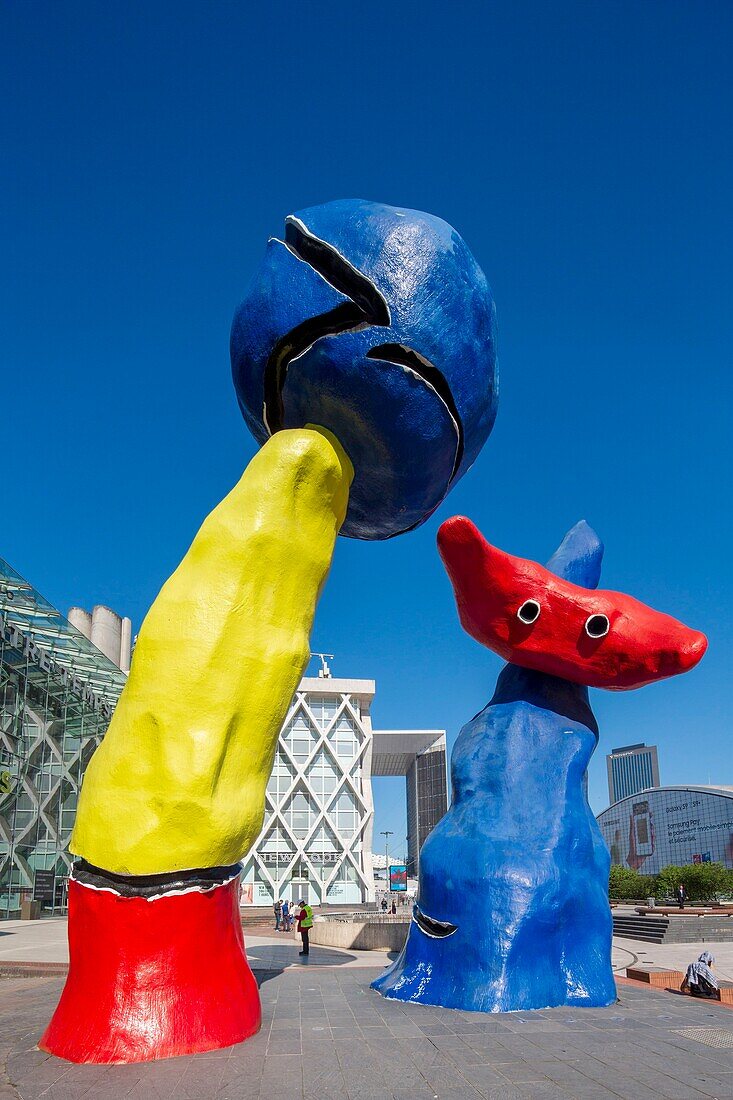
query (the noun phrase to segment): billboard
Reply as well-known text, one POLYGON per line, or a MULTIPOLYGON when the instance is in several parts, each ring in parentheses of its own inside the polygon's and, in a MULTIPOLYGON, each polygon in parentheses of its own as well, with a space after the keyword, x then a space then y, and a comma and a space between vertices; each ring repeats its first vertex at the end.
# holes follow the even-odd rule
POLYGON ((696 788, 657 788, 627 797, 599 815, 597 820, 611 855, 611 863, 629 867, 643 874, 658 874, 665 866, 718 862, 733 870, 733 790, 730 795, 696 788))
POLYGON ((389 889, 393 892, 407 892, 407 868, 405 864, 389 865, 389 889))

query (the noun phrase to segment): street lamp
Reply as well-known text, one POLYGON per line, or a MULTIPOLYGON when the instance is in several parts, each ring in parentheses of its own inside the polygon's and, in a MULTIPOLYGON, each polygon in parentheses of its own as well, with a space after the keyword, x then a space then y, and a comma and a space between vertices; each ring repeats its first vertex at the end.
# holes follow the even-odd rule
POLYGON ((385 877, 387 888, 388 890, 390 886, 389 877, 388 847, 389 836, 394 835, 394 832, 390 830, 385 830, 380 833, 385 836, 385 877))

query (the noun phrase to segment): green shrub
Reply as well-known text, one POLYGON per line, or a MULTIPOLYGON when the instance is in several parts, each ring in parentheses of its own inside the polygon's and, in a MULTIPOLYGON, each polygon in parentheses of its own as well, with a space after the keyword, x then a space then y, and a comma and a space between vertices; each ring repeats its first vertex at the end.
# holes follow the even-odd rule
POLYGON ((645 899, 653 894, 654 878, 650 876, 646 876, 628 867, 620 865, 611 865, 609 880, 609 894, 611 898, 623 900, 628 899, 645 899))
POLYGON ((704 863, 680 866, 668 865, 656 876, 644 875, 626 866, 612 864, 609 877, 609 896, 614 899, 645 899, 653 895, 660 905, 667 899, 672 899, 680 882, 685 886, 689 902, 708 902, 733 897, 733 871, 727 869, 720 863, 704 863))
POLYGON ((665 868, 656 877, 655 896, 660 899, 665 896, 673 897, 680 882, 684 885, 690 902, 702 902, 715 900, 721 895, 729 895, 733 890, 733 872, 729 871, 720 863, 711 863, 677 866, 671 865, 665 868))

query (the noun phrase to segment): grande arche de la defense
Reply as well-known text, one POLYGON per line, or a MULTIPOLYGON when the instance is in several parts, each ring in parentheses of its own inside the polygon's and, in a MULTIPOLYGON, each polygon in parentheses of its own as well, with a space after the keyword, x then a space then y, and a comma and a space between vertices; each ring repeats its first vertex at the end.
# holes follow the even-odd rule
MULTIPOLYGON (((260 834, 279 733, 305 670, 316 603, 328 574, 338 535, 367 540, 403 537, 425 522, 477 459, 497 412, 496 311, 487 279, 458 232, 434 215, 360 200, 339 200, 291 214, 271 239, 232 322, 230 346, 234 387, 243 417, 261 448, 201 527, 181 563, 164 585, 141 626, 130 669, 105 736, 87 766, 70 843, 74 859, 68 890, 70 969, 60 1000, 39 1046, 73 1062, 135 1062, 226 1047, 258 1032, 261 1017, 258 990, 245 955, 239 909, 240 867, 260 834)), ((705 635, 625 594, 599 588, 603 545, 583 520, 567 532, 545 566, 494 547, 468 517, 454 516, 439 526, 438 545, 465 632, 506 661, 490 701, 461 729, 452 756, 453 802, 421 847, 418 895, 404 949, 373 985, 375 996, 480 1012, 611 1005, 615 1001, 608 896, 609 852, 587 803, 582 782, 599 736, 587 689, 630 690, 691 669, 706 652, 705 635)))

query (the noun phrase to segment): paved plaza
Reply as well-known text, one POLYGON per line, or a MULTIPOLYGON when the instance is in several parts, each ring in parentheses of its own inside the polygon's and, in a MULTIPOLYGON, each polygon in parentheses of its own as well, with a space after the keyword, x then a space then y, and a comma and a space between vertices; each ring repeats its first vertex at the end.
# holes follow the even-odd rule
MULTIPOLYGON (((125 1097, 147 1100, 217 1098, 224 1100, 437 1100, 530 1100, 572 1098, 579 1100, 712 1097, 733 1100, 733 1011, 718 1005, 620 982, 618 1004, 604 1010, 552 1010, 496 1016, 421 1007, 383 1000, 368 985, 389 960, 385 953, 313 948, 306 964, 298 958, 296 942, 289 935, 247 935, 248 956, 261 988, 264 1027, 258 1036, 227 1050, 143 1065, 103 1067, 73 1066, 35 1049, 62 988, 62 977, 0 978, 0 1100, 110 1100, 125 1097)), ((63 963, 66 958, 66 921, 46 920, 38 922, 9 922, 0 927, 0 963, 63 963)), ((618 940, 614 943, 614 965, 619 973, 634 961, 664 966, 684 965, 696 952, 695 945, 665 946, 618 940)), ((733 944, 716 947, 721 978, 733 974, 733 944)))
POLYGON ((261 1034, 228 1050, 150 1064, 105 1067, 73 1066, 38 1051, 35 1045, 61 989, 61 979, 7 979, 0 984, 0 1099, 24 1100, 110 1100, 125 1097, 147 1100, 211 1098, 283 1098, 287 1100, 458 1100, 563 1100, 644 1100, 648 1098, 733 1098, 733 1013, 720 1006, 622 984, 619 1003, 606 1010, 552 1010, 496 1016, 418 1007, 384 1000, 368 988, 379 968, 308 966, 280 972, 258 971, 264 1014, 261 1034))

